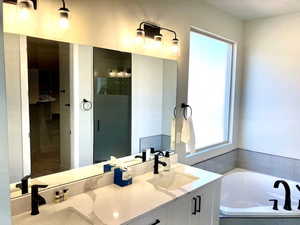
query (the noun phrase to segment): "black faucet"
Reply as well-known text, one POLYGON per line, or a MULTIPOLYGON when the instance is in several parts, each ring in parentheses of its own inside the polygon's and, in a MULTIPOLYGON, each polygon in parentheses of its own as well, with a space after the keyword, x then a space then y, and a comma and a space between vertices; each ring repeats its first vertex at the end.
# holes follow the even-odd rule
POLYGON ((138 155, 135 156, 135 158, 141 158, 142 160, 142 162, 146 162, 147 158, 147 153, 148 152, 144 151, 142 152, 142 156, 138 155))
POLYGON ((16 187, 20 189, 21 189, 22 193, 22 195, 25 194, 29 193, 28 192, 28 180, 31 176, 32 175, 28 175, 26 176, 21 179, 21 183, 17 184, 16 187))
POLYGON ((32 208, 31 215, 38 215, 39 213, 39 206, 44 205, 46 204, 46 200, 41 196, 39 194, 39 188, 46 188, 49 186, 47 185, 33 185, 31 188, 32 191, 31 196, 31 206, 32 208))
POLYGON ((285 190, 285 198, 284 209, 290 211, 292 210, 291 205, 291 193, 289 185, 286 181, 282 180, 277 180, 274 184, 274 188, 278 188, 281 183, 284 186, 285 190))
MULTIPOLYGON (((166 165, 167 167, 167 163, 165 162, 159 161, 159 155, 161 154, 160 151, 158 155, 157 153, 154 158, 154 174, 159 174, 159 164, 160 164, 165 167, 166 165)), ((163 153, 162 154, 163 156, 163 153)))

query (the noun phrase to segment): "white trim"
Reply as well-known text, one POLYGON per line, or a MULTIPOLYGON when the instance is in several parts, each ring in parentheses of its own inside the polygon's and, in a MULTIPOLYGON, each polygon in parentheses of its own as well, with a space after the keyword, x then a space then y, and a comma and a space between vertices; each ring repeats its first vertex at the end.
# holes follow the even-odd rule
POLYGON ((71 44, 70 47, 70 93, 71 105, 70 109, 71 109, 70 115, 71 125, 71 169, 78 168, 79 166, 79 116, 80 104, 78 100, 79 98, 79 60, 78 62, 79 56, 79 45, 75 44, 71 44))
POLYGON ((31 174, 31 156, 30 135, 30 124, 29 105, 29 101, 28 78, 28 65, 27 42, 27 37, 22 35, 20 35, 20 65, 21 99, 21 107, 22 139, 22 146, 23 168, 23 176, 31 174))

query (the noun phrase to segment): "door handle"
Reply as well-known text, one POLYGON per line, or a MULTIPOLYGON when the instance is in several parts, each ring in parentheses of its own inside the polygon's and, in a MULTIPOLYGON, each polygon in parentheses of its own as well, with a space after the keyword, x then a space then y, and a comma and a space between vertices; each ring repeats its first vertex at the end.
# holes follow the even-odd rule
POLYGON ((157 219, 153 224, 150 225, 156 225, 160 223, 160 220, 157 219))
POLYGON ((100 130, 100 120, 97 120, 97 132, 101 131, 100 130))
POLYGON ((193 197, 194 208, 192 214, 192 215, 196 215, 197 213, 197 198, 193 197))
POLYGON ((200 195, 197 195, 198 201, 198 207, 197 212, 199 212, 200 214, 201 210, 201 200, 202 200, 200 195))
POLYGON ((67 107, 70 107, 70 104, 69 103, 64 105, 67 107))

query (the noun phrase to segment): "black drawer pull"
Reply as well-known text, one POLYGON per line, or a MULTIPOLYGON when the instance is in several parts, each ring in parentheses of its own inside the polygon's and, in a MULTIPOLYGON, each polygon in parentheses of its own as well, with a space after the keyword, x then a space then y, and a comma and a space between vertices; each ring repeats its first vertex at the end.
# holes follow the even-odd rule
POLYGON ((160 220, 157 219, 152 225, 156 225, 160 223, 160 220))
POLYGON ((100 130, 100 120, 97 120, 97 132, 101 131, 100 130))
POLYGON ((192 215, 196 215, 197 211, 197 198, 193 197, 194 207, 192 214, 192 215))
POLYGON ((201 196, 199 195, 197 195, 198 201, 198 207, 197 212, 199 212, 200 214, 201 210, 201 196))

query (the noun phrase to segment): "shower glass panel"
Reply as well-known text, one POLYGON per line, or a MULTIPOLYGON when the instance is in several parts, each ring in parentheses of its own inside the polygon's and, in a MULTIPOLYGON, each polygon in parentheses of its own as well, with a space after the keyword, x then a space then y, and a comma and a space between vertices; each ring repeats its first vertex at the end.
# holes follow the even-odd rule
POLYGON ((94 48, 94 125, 94 163, 96 163, 108 160, 110 156, 121 157, 127 156, 131 154, 131 54, 127 53, 104 49, 94 48))

